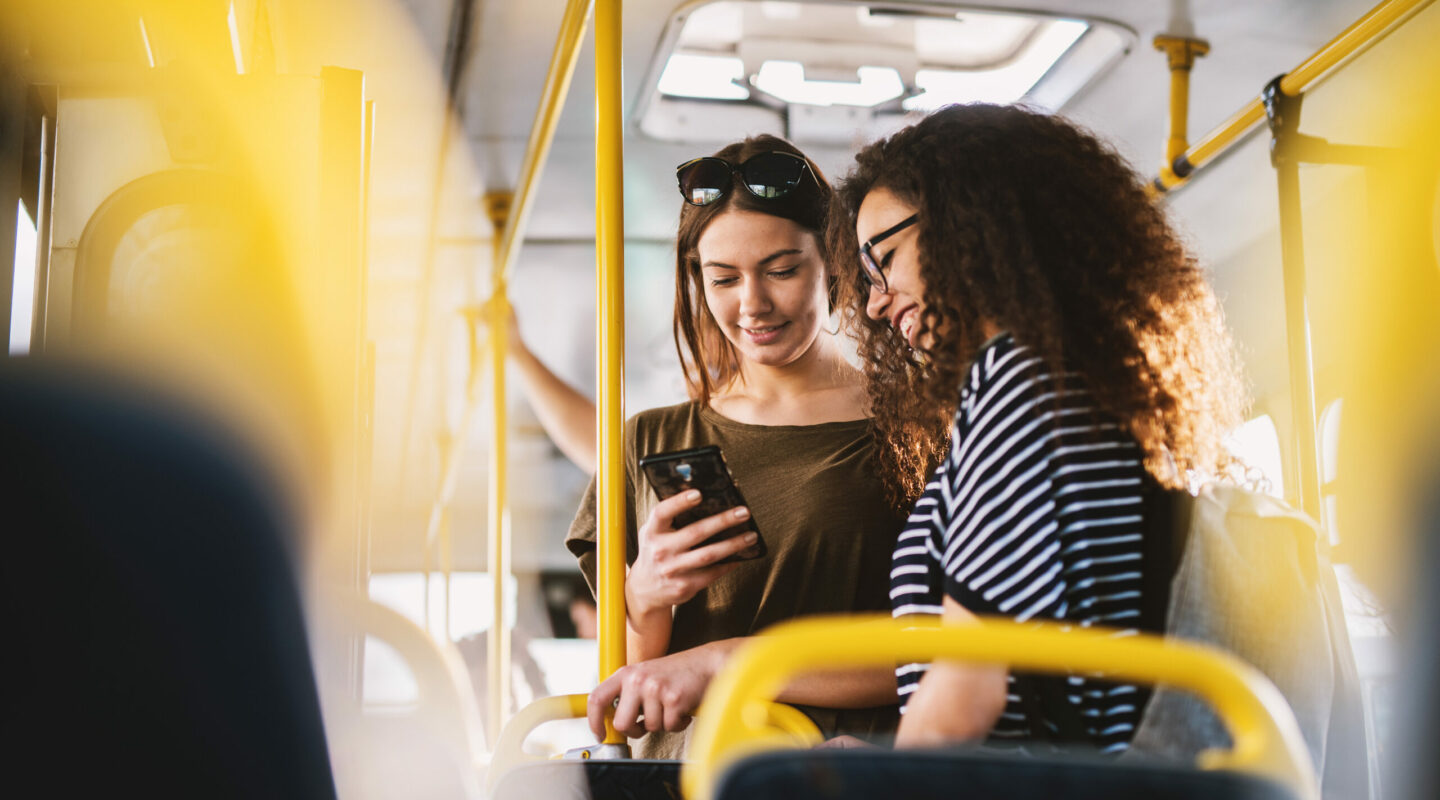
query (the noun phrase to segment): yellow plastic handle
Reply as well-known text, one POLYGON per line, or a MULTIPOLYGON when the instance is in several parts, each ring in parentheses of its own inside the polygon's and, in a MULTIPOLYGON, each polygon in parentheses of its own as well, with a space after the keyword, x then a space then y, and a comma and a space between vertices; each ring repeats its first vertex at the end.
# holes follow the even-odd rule
POLYGON ((766 707, 796 673, 818 669, 875 666, 940 659, 1005 664, 1016 669, 1045 672, 1101 672, 1111 679, 1159 684, 1192 692, 1210 704, 1229 729, 1234 745, 1230 751, 1205 753, 1199 761, 1202 768, 1231 770, 1270 778, 1293 788, 1300 798, 1319 797, 1303 736, 1283 696, 1261 673, 1232 656, 1209 647, 1150 636, 1115 637, 1111 632, 989 619, 975 626, 943 626, 870 615, 796 621, 776 626, 739 649, 709 687, 690 745, 691 762, 682 769, 682 789, 687 800, 710 800, 718 778, 729 765, 749 754, 794 745, 771 721, 766 707))

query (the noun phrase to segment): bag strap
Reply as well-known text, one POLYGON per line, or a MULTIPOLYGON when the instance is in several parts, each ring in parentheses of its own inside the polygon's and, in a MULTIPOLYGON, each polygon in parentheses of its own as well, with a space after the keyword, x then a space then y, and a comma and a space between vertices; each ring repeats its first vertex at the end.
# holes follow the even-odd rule
POLYGON ((1142 493, 1143 513, 1145 518, 1142 545, 1142 601, 1140 629, 1151 634, 1164 635, 1168 616, 1171 588, 1188 540, 1191 515, 1194 509, 1194 499, 1187 491, 1165 489, 1146 474, 1142 493))
MULTIPOLYGON (((1170 490, 1160 486, 1147 472, 1142 489, 1142 499, 1144 520, 1142 546, 1142 601, 1140 630, 1157 635, 1164 635, 1169 608, 1171 588, 1187 543, 1195 499, 1183 490, 1170 490)), ((1069 701, 1063 678, 1047 676, 1014 676, 1014 688, 1019 697, 1032 739, 1058 748, 1066 744, 1083 743, 1089 741, 1089 732, 1078 708, 1069 701)))
POLYGON ((1015 675, 1013 679, 1015 690, 1020 699, 1031 737, 1034 741, 1050 744, 1053 749, 1060 749, 1066 745, 1081 744, 1089 741, 1089 732, 1077 707, 1070 702, 1064 689, 1064 678, 1051 676, 1015 675), (1054 725, 1054 729, 1047 725, 1047 721, 1054 725))

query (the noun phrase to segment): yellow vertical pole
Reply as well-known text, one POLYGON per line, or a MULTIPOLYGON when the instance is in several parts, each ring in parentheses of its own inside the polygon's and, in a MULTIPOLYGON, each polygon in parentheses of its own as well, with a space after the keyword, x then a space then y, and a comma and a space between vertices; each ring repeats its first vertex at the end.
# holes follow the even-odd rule
MULTIPOLYGON (((595 10, 597 256, 598 468, 597 472, 599 635, 599 674, 602 681, 626 664, 624 585, 625 573, 625 484, 622 433, 624 413, 623 380, 624 316, 623 122, 621 40, 622 3, 618 0, 597 0, 595 10)), ((605 744, 625 744, 625 737, 611 726, 608 717, 605 744)))
POLYGON ((488 696, 488 730, 497 739, 508 717, 510 692, 511 636, 506 620, 505 588, 510 572, 510 548, 507 469, 508 465, 507 444, 506 365, 509 310, 506 280, 502 264, 503 233, 510 211, 511 197, 510 193, 492 193, 485 196, 486 209, 494 226, 495 242, 491 273, 491 297, 486 306, 488 321, 488 355, 490 363, 493 416, 489 472, 489 571, 491 576, 493 619, 487 638, 488 696))

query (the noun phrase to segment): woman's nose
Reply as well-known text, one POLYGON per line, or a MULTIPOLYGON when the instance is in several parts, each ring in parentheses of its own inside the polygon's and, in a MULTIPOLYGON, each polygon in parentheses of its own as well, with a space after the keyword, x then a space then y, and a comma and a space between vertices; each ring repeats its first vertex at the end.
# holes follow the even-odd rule
POLYGON ((886 318, 886 312, 891 301, 892 297, 889 293, 880 291, 877 287, 871 286, 866 306, 867 316, 875 320, 882 320, 886 318))
POLYGON ((772 304, 769 298, 763 281, 755 280, 742 280, 741 293, 741 313, 748 315, 756 315, 765 313, 771 310, 772 304))

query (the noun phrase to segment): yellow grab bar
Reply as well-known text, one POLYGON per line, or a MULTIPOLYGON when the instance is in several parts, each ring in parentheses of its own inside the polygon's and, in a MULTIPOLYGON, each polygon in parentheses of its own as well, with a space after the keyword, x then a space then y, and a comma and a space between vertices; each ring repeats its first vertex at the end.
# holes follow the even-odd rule
POLYGON ((795 707, 779 702, 769 702, 766 709, 768 727, 788 735, 791 746, 811 747, 824 741, 823 733, 811 718, 795 707))
POLYGON ((1116 638, 1107 632, 988 619, 978 626, 942 626, 868 615, 804 620, 775 626, 740 648, 712 682, 697 716, 689 752, 693 761, 682 767, 681 782, 686 800, 710 800, 718 778, 738 758, 787 745, 771 723, 766 707, 796 673, 818 669, 875 666, 940 659, 1006 664, 1017 670, 1103 672, 1108 678, 1160 684, 1193 692, 1211 705, 1228 728, 1235 746, 1229 751, 1208 751, 1200 757, 1201 768, 1232 770, 1270 778, 1295 789, 1300 797, 1310 800, 1319 796, 1304 740, 1293 714, 1280 692, 1258 671, 1226 653, 1199 645, 1147 636, 1116 638))
MULTIPOLYGON (((566 7, 521 166, 517 189, 513 195, 501 192, 486 194, 487 210, 495 229, 489 300, 482 306, 463 309, 470 327, 471 356, 465 387, 465 407, 442 455, 440 489, 430 511, 425 541, 427 620, 430 552, 437 539, 446 538, 442 549, 448 554, 448 512, 456 489, 464 445, 470 431, 482 374, 481 361, 488 361, 492 378, 493 413, 489 495, 489 550, 494 618, 488 637, 488 729, 493 736, 504 723, 508 699, 510 639, 504 624, 504 589, 509 570, 507 463, 505 388, 506 327, 508 322, 508 286, 538 184, 579 56, 591 7, 591 0, 570 0, 566 7), (483 359, 475 323, 483 315, 489 336, 483 359)), ((449 573, 446 569, 445 635, 449 636, 449 573)))
POLYGON ((523 158, 513 204, 504 223, 493 271, 507 282, 512 273, 536 194, 535 190, 548 155, 579 57, 592 6, 592 0, 568 0, 546 76, 546 80, 523 158))
MULTIPOLYGON (((1383 36, 1394 23, 1433 0, 1385 0, 1350 26, 1310 57, 1284 75, 1280 82, 1280 92, 1293 97, 1300 94, 1339 63, 1383 36)), ((1165 192, 1184 184, 1194 172, 1220 155, 1265 118, 1264 102, 1257 97, 1163 168, 1153 184, 1165 192)))
MULTIPOLYGON (((508 497, 508 411, 506 397, 506 364, 510 310, 505 274, 500 270, 503 239, 495 248, 491 277, 491 297, 484 307, 489 335, 488 357, 490 365, 492 414, 488 501, 489 521, 489 551, 487 564, 492 586, 492 620, 487 636, 487 722, 492 737, 498 737, 508 717, 510 698, 511 638, 505 606, 507 581, 511 572, 511 545, 508 497)), ((509 222, 514 216, 507 196, 486 196, 492 200, 491 210, 496 232, 509 228, 509 222)), ((450 600, 447 595, 447 619, 450 600)))
MULTIPOLYGON (((624 303, 623 128, 620 0, 597 0, 595 16, 596 128, 597 357, 598 367, 597 475, 598 605, 599 678, 603 681, 626 663, 624 586, 625 572, 625 480, 622 436, 624 413, 623 357, 624 339, 624 303)), ((606 744, 626 744, 625 736, 614 730, 607 718, 606 744)))

